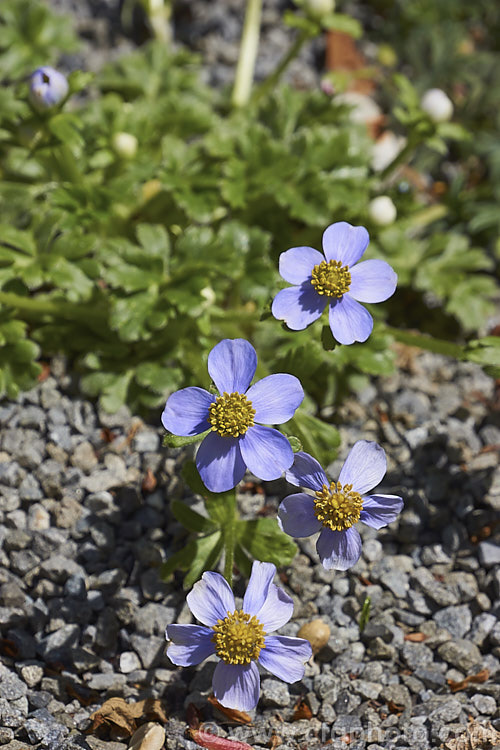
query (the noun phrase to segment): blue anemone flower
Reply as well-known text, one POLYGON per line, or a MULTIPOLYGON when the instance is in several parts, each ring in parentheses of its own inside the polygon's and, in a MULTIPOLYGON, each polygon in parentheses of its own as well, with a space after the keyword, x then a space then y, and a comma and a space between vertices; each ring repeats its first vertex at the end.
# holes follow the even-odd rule
POLYGON ((286 473, 286 479, 292 484, 314 490, 314 496, 304 493, 290 495, 281 502, 278 511, 278 522, 283 531, 296 538, 311 536, 320 530, 316 548, 323 566, 328 569, 346 570, 354 565, 360 557, 362 547, 360 535, 354 525, 360 521, 376 529, 380 529, 395 520, 403 506, 403 500, 398 496, 378 494, 365 494, 381 482, 386 472, 386 458, 384 450, 374 442, 361 440, 354 444, 341 470, 338 482, 330 482, 318 461, 305 452, 296 452, 293 466, 286 473))
POLYGON ((263 481, 277 479, 293 462, 293 452, 288 439, 275 429, 259 423, 280 424, 291 419, 305 396, 299 380, 291 374, 272 374, 250 386, 256 370, 257 356, 254 347, 244 339, 225 339, 214 347, 208 356, 208 371, 219 392, 218 396, 198 387, 188 387, 175 392, 168 398, 162 417, 163 426, 174 435, 193 436, 211 430, 201 443, 196 456, 196 464, 201 477, 207 488, 214 492, 223 492, 235 487, 244 475, 246 467, 263 481))
POLYGON ((213 676, 213 688, 216 699, 225 707, 246 711, 256 708, 260 692, 260 678, 257 663, 285 682, 292 683, 303 679, 305 662, 312 656, 311 644, 303 638, 269 635, 288 622, 293 612, 293 601, 284 591, 272 582, 276 571, 274 564, 255 561, 241 609, 237 611, 233 593, 223 576, 215 572, 205 572, 187 596, 187 603, 192 613, 203 625, 172 624, 166 627, 166 638, 172 642, 166 653, 173 663, 179 666, 194 666, 215 653, 220 659, 213 676))
POLYGON ((58 105, 67 96, 69 89, 69 85, 65 76, 55 69, 49 66, 44 66, 35 70, 30 77, 29 98, 35 109, 42 110, 50 109, 58 105))
POLYGON ((376 303, 388 299, 396 289, 397 275, 388 263, 378 259, 364 261, 358 264, 369 243, 369 235, 364 227, 355 227, 343 221, 331 225, 325 230, 322 240, 324 255, 312 248, 303 246, 291 248, 280 255, 279 270, 284 280, 294 285, 281 290, 272 301, 272 314, 279 320, 283 320, 291 330, 303 330, 321 316, 327 304, 329 305, 329 323, 334 338, 341 344, 349 344, 366 341, 373 329, 373 317, 359 302, 376 303))

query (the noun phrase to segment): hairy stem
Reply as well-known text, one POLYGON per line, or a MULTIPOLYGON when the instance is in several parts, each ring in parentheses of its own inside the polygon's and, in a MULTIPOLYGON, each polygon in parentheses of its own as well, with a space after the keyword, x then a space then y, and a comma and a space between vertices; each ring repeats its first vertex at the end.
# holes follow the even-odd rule
POLYGON ((234 107, 240 107, 245 106, 249 102, 253 79, 259 41, 260 31, 260 24, 262 5, 262 0, 248 0, 246 10, 239 55, 231 101, 234 107))
POLYGON ((441 339, 437 339, 428 335, 399 329, 389 326, 385 326, 386 331, 394 337, 398 341, 409 346, 414 346, 429 351, 449 356, 458 360, 462 360, 466 359, 465 349, 462 345, 441 339))
POLYGON ((305 42, 311 38, 311 34, 307 30, 302 30, 297 37, 295 41, 285 56, 274 71, 264 80, 256 90, 253 97, 255 102, 273 90, 290 64, 299 54, 305 42))
POLYGON ((233 577, 234 555, 234 551, 236 540, 236 496, 234 492, 233 494, 225 499, 228 504, 228 511, 223 529, 224 545, 224 576, 230 587, 232 587, 233 577))

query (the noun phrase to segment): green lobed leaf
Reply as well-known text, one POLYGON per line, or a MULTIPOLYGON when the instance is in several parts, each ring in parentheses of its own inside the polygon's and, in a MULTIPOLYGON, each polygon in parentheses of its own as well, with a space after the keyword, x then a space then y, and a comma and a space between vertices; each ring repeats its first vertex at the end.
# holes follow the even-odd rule
POLYGON ((346 34, 356 39, 361 38, 364 29, 358 20, 346 14, 335 13, 327 16, 320 21, 324 29, 339 31, 346 34))
POLYGON ((248 520, 238 520, 236 526, 237 539, 242 548, 258 561, 271 562, 278 566, 285 566, 290 564, 298 548, 291 538, 280 529, 275 518, 260 518, 248 520))
POLYGON ((200 533, 206 533, 215 530, 216 527, 214 522, 210 518, 206 518, 189 507, 187 504, 177 500, 172 500, 170 506, 173 515, 184 527, 190 531, 200 533))
POLYGON ((236 493, 234 489, 226 492, 214 493, 208 490, 205 486, 199 474, 194 461, 185 461, 181 471, 181 475, 193 492, 201 496, 205 499, 205 505, 210 518, 219 526, 223 527, 233 521, 236 503, 236 493))
POLYGON ((218 531, 207 536, 198 538, 194 542, 195 551, 190 563, 188 571, 184 579, 183 584, 185 589, 192 587, 195 582, 199 579, 204 571, 209 570, 213 570, 216 566, 221 556, 223 547, 223 535, 218 531))
POLYGON ((327 423, 316 417, 299 410, 298 410, 290 421, 286 423, 285 428, 294 434, 301 443, 303 450, 316 458, 322 465, 326 465, 332 462, 335 457, 337 448, 340 444, 340 437, 337 429, 334 425, 327 423))

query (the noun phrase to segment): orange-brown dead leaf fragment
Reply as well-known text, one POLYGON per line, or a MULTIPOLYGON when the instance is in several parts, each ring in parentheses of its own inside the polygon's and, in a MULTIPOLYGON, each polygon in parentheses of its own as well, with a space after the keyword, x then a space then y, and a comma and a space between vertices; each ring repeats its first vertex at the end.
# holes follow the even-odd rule
POLYGON ((299 699, 299 701, 295 704, 294 708, 294 712, 292 717, 292 721, 298 721, 304 719, 311 719, 313 714, 311 709, 307 702, 303 699, 299 699))
POLYGON ((127 703, 123 698, 113 697, 104 702, 102 706, 90 716, 92 724, 86 733, 92 734, 97 730, 104 731, 113 729, 115 736, 130 737, 140 725, 147 721, 154 721, 167 722, 167 717, 160 700, 151 699, 127 703))
POLYGON ((225 716, 228 722, 236 724, 250 724, 252 720, 249 714, 245 712, 225 707, 221 705, 213 695, 209 695, 208 700, 212 706, 225 716))
POLYGON ((479 673, 472 675, 467 676, 464 680, 459 681, 447 680, 451 692, 455 692, 463 690, 471 683, 483 683, 487 681, 489 677, 489 671, 486 669, 482 669, 479 673))
POLYGON ((422 642, 426 640, 428 636, 423 633, 419 632, 412 632, 414 633, 409 633, 405 634, 404 639, 405 641, 416 642, 422 642))

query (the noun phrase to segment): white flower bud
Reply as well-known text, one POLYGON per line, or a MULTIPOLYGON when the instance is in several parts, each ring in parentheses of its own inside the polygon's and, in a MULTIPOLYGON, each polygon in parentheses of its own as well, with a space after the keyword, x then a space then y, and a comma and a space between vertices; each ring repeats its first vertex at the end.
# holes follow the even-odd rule
POLYGON ((392 200, 389 196, 383 195, 375 198, 368 204, 368 214, 373 223, 379 226, 387 226, 395 222, 397 214, 397 210, 392 200))
POLYGON ((421 107, 429 116, 431 120, 435 123, 445 122, 451 119, 453 112, 453 104, 445 92, 438 88, 434 88, 425 92, 421 100, 421 107))
POLYGON ((304 12, 314 20, 320 20, 326 16, 332 14, 335 8, 335 0, 304 0, 301 4, 304 12))
POLYGON ((119 157, 125 159, 132 159, 136 154, 138 146, 138 139, 132 134, 124 132, 116 132, 112 138, 112 148, 119 157))

